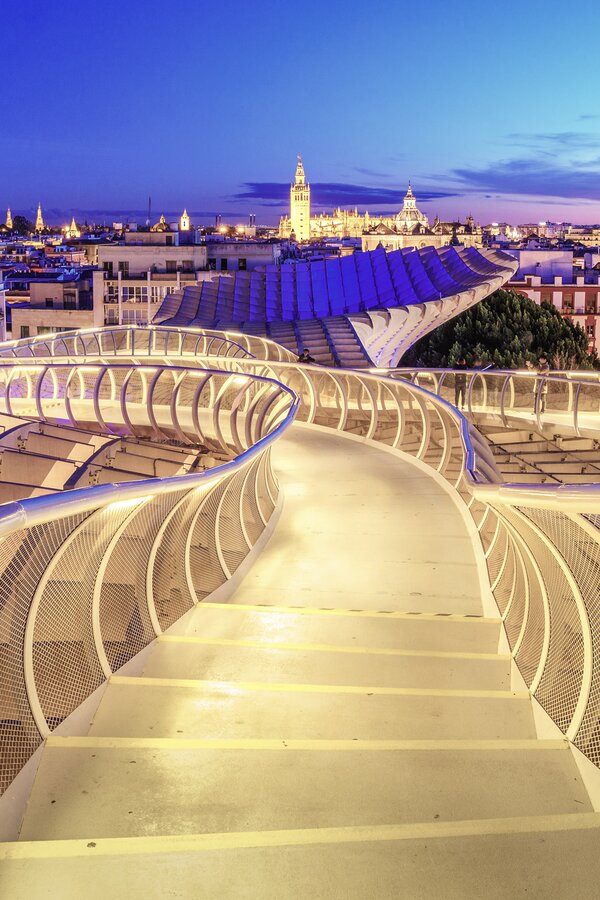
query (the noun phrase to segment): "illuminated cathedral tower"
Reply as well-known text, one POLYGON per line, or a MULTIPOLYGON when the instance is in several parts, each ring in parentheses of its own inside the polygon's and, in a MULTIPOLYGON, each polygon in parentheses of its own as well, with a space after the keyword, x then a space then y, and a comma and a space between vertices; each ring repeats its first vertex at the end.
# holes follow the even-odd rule
POLYGON ((13 223, 11 211, 10 206, 7 210, 5 223, 5 227, 11 231, 13 227, 13 223))
POLYGON ((78 228, 73 215, 73 217, 70 226, 66 226, 63 230, 67 239, 77 239, 81 237, 81 232, 78 228))
POLYGON ((35 231, 43 231, 45 227, 41 207, 41 203, 39 203, 37 213, 35 225, 35 231))
POLYGON ((310 236, 310 185, 306 183, 304 170, 301 155, 298 155, 298 160, 295 178, 295 182, 290 189, 290 211, 291 227, 292 231, 295 235, 297 241, 308 240, 310 236))
POLYGON ((190 231, 191 225, 190 218, 187 212, 185 208, 179 222, 179 231, 190 231))

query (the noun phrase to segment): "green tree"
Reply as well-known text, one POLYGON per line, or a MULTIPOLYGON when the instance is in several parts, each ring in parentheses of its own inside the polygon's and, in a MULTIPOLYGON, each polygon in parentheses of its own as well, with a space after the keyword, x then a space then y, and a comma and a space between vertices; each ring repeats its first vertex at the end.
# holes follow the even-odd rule
POLYGON ((13 218, 13 232, 20 235, 26 235, 34 232, 34 224, 24 216, 20 215, 15 215, 13 218))
POLYGON ((401 366, 451 367, 463 356, 470 366, 478 358, 486 364, 492 364, 500 368, 522 368, 528 360, 535 363, 541 355, 546 356, 552 367, 558 369, 589 368, 600 366, 596 353, 589 355, 587 337, 583 329, 566 318, 551 304, 545 302, 539 305, 513 290, 498 290, 483 301, 426 335, 411 348, 401 361, 401 366))

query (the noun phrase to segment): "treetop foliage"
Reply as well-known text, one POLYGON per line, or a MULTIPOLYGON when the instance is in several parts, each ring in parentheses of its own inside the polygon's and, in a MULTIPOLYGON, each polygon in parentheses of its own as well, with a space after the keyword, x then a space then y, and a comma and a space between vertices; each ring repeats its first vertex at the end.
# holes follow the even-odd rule
POLYGON ((401 366, 418 366, 434 368, 453 367, 462 356, 470 367, 478 358, 485 365, 492 364, 499 368, 522 368, 528 360, 536 365, 540 356, 545 356, 553 369, 570 369, 600 367, 597 355, 588 353, 588 339, 583 329, 566 318, 550 303, 544 302, 540 305, 513 290, 498 290, 489 297, 423 337, 411 348, 401 361, 401 366))
POLYGON ((20 235, 27 235, 33 233, 34 229, 34 223, 29 220, 25 217, 21 215, 15 215, 13 218, 13 232, 20 235))

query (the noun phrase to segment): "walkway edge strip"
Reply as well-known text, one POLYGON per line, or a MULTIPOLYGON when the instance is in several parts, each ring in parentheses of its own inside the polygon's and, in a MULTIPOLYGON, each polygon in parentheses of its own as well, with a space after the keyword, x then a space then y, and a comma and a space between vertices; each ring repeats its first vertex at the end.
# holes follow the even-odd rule
POLYGON ((512 658, 507 654, 463 652, 451 652, 428 650, 417 650, 320 644, 308 644, 288 642, 266 642, 255 640, 227 639, 216 639, 164 634, 157 638, 157 643, 179 643, 212 646, 240 647, 262 649, 287 650, 294 650, 314 652, 327 652, 372 655, 449 658, 454 659, 471 659, 508 661, 512 658))
POLYGON ((375 695, 386 695, 432 697, 453 697, 499 699, 530 699, 529 691, 448 689, 390 687, 343 685, 219 681, 163 678, 147 676, 124 676, 112 675, 109 680, 110 685, 179 688, 212 691, 237 691, 283 693, 307 693, 375 695))
POLYGON ((103 736, 65 736, 51 735, 46 740, 46 747, 58 749, 102 749, 225 750, 265 750, 274 751, 299 750, 324 751, 519 751, 569 750, 569 742, 565 739, 513 739, 468 740, 453 739, 429 740, 313 739, 211 739, 183 738, 139 738, 103 736))
POLYGON ((351 844, 416 840, 428 840, 510 834, 557 833, 570 831, 600 829, 600 813, 577 813, 539 816, 374 826, 354 826, 308 829, 202 834, 169 835, 111 838, 93 838, 13 842, 0 844, 0 861, 86 857, 91 861, 95 857, 187 853, 236 849, 269 848, 334 844, 351 844))
POLYGON ((269 613, 273 612, 303 615, 312 615, 359 618, 397 619, 409 621, 445 621, 457 623, 470 623, 490 625, 500 625, 503 621, 499 618, 492 618, 480 616, 468 616, 457 614, 430 613, 410 612, 394 610, 358 610, 311 607, 303 607, 234 603, 225 603, 202 601, 196 608, 196 614, 204 608, 217 609, 225 609, 252 612, 269 613))

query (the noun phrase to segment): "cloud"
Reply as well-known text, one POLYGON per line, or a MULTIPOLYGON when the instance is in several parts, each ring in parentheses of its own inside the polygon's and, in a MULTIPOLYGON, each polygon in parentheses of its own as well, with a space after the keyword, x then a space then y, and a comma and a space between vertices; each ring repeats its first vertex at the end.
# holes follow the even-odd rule
POLYGON ((539 159, 525 158, 507 159, 478 169, 456 168, 452 173, 467 189, 494 192, 506 194, 575 199, 600 200, 600 168, 592 168, 586 163, 550 163, 539 159))
MULTIPOLYGON (((390 205, 397 207, 401 206, 406 189, 400 189, 331 182, 311 183, 311 201, 316 206, 359 206, 390 205)), ((281 206, 287 206, 289 202, 289 183, 259 182, 251 182, 241 185, 245 190, 234 195, 236 200, 278 201, 281 206)), ((457 195, 455 191, 443 191, 419 190, 415 188, 418 201, 421 203, 457 195)))
POLYGON ((600 119, 600 114, 581 114, 578 118, 582 121, 595 120, 600 119))
POLYGON ((360 174, 365 175, 369 177, 380 178, 388 179, 392 177, 390 174, 388 174, 372 170, 372 169, 360 167, 354 167, 354 171, 358 172, 360 174))
MULTIPOLYGON (((147 209, 138 209, 50 208, 43 207, 44 218, 48 223, 63 224, 75 216, 77 222, 91 221, 95 223, 131 221, 141 223, 146 221, 148 213, 147 209)), ((214 219, 219 214, 230 220, 234 218, 246 221, 249 211, 232 210, 224 208, 217 210, 187 210, 192 220, 197 219, 214 219)), ((174 222, 180 218, 183 209, 173 211, 158 209, 152 211, 152 221, 156 222, 163 211, 168 222, 174 222)), ((29 218, 33 218, 38 207, 24 209, 24 214, 29 218)), ((13 215, 17 213, 13 209, 13 215)))
POLYGON ((600 135, 587 132, 571 131, 564 132, 538 133, 511 133, 506 135, 506 140, 514 146, 519 146, 534 149, 550 150, 556 152, 561 152, 594 148, 600 147, 600 135))

